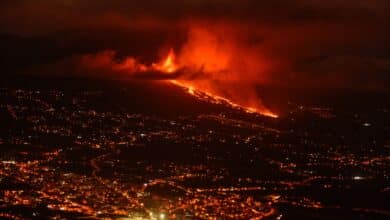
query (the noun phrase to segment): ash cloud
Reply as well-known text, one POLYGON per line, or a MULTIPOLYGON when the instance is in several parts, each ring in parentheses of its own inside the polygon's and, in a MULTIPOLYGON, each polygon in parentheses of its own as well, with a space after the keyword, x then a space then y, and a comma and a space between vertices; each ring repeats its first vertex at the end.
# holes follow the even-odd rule
MULTIPOLYGON (((6 72, 11 76, 17 72, 37 74, 34 70, 45 67, 48 74, 66 72, 62 69, 70 69, 67 74, 81 74, 111 77, 122 73, 117 69, 106 66, 100 66, 100 70, 77 66, 81 64, 77 60, 86 55, 98 56, 107 51, 116 51, 111 64, 115 66, 121 63, 124 57, 134 57, 142 63, 149 63, 159 58, 166 48, 173 47, 179 53, 185 54, 184 49, 190 47, 195 28, 213 29, 219 44, 239 59, 227 66, 236 70, 240 66, 240 75, 230 74, 255 83, 267 83, 298 87, 350 87, 355 88, 374 87, 386 89, 389 71, 387 64, 390 59, 390 47, 387 42, 389 38, 390 4, 387 0, 349 0, 345 1, 295 0, 265 2, 252 0, 243 1, 219 0, 159 1, 155 0, 142 2, 121 0, 113 2, 98 0, 93 1, 27 0, 5 0, 0 2, 0 39, 2 51, 1 63, 6 72), (257 65, 261 65, 260 71, 249 71, 257 65), (253 64, 247 60, 258 60, 259 64, 253 64), (108 74, 109 70, 115 73, 108 74)), ((189 76, 180 74, 174 77, 199 78, 210 75, 213 70, 202 69, 198 67, 189 76)), ((224 70, 224 76, 233 69, 224 70)), ((162 77, 158 73, 154 73, 156 78, 162 77)))

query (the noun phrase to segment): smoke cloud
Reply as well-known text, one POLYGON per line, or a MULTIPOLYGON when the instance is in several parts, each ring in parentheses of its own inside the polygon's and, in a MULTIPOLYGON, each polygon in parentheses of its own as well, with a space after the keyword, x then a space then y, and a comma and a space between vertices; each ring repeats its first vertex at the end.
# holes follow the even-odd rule
MULTIPOLYGON (((390 32, 388 28, 390 19, 388 11, 390 7, 388 0, 349 0, 343 1, 331 0, 327 1, 311 0, 278 0, 266 2, 254 0, 237 1, 229 0, 148 1, 144 2, 123 0, 112 2, 100 0, 88 1, 74 0, 70 1, 54 0, 2 0, 0 4, 0 46, 4 53, 0 54, 0 63, 7 75, 11 77, 17 73, 60 75, 75 75, 103 77, 123 77, 132 65, 144 64, 149 65, 157 60, 172 46, 178 56, 178 61, 188 69, 169 76, 201 81, 202 77, 211 80, 212 84, 226 84, 231 83, 235 85, 268 84, 281 86, 334 88, 339 87, 361 88, 370 87, 386 89, 389 78, 389 69, 387 64, 390 60, 389 45, 390 32)), ((154 73, 140 78, 163 78, 167 76, 154 73)))

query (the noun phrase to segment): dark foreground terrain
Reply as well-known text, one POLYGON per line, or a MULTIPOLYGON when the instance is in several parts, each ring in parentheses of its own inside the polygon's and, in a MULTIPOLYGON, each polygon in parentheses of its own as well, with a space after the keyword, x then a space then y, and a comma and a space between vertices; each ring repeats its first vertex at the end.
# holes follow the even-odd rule
POLYGON ((390 116, 387 96, 364 97, 359 95, 332 103, 325 99, 313 101, 286 98, 277 100, 281 117, 276 120, 231 109, 225 106, 200 102, 175 86, 164 83, 151 83, 146 86, 135 83, 93 83, 86 81, 76 81, 57 82, 48 80, 4 84, 0 90, 0 218, 11 219, 72 219, 76 218, 91 219, 107 218, 130 219, 389 219, 390 172, 390 116))

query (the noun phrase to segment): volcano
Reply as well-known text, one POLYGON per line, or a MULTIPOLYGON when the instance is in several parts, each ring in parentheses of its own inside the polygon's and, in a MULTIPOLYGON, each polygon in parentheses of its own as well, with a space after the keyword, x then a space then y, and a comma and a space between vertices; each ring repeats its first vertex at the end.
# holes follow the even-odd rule
POLYGON ((139 63, 135 58, 128 57, 121 63, 112 68, 115 69, 120 69, 129 74, 130 77, 134 77, 140 79, 158 79, 172 84, 181 88, 189 94, 202 101, 226 106, 249 113, 254 113, 273 118, 278 118, 277 114, 273 112, 263 105, 258 95, 252 87, 254 85, 244 85, 237 88, 231 85, 239 83, 234 81, 232 82, 221 80, 215 80, 213 75, 218 75, 222 72, 226 72, 224 75, 218 77, 228 77, 229 72, 220 70, 214 69, 211 71, 204 70, 207 63, 194 64, 190 64, 184 61, 178 63, 176 56, 172 48, 168 54, 159 61, 159 62, 148 65, 139 63))

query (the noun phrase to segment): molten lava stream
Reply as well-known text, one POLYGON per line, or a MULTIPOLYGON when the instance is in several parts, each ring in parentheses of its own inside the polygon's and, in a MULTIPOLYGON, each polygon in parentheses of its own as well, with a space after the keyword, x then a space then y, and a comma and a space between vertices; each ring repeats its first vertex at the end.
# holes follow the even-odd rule
MULTIPOLYGON (((278 118, 278 115, 266 109, 260 109, 252 107, 243 106, 234 102, 229 99, 212 93, 208 91, 202 90, 197 88, 195 84, 182 80, 169 80, 169 82, 175 85, 185 89, 189 94, 201 100, 211 102, 217 104, 224 104, 228 105, 232 108, 242 110, 249 113, 256 113, 265 116, 274 118, 278 118)), ((175 62, 175 55, 172 49, 171 49, 167 57, 163 61, 158 64, 155 64, 154 67, 158 70, 166 73, 171 74, 175 72, 179 69, 178 65, 175 62)))
POLYGON ((213 94, 209 92, 197 89, 196 86, 192 85, 188 85, 188 84, 182 81, 178 80, 170 80, 171 83, 178 86, 183 88, 190 94, 201 100, 211 102, 215 104, 224 104, 228 105, 233 108, 236 109, 242 110, 248 113, 256 113, 265 116, 274 118, 278 118, 278 115, 268 110, 260 110, 256 108, 252 107, 246 107, 238 104, 234 102, 227 98, 217 95, 213 94))

